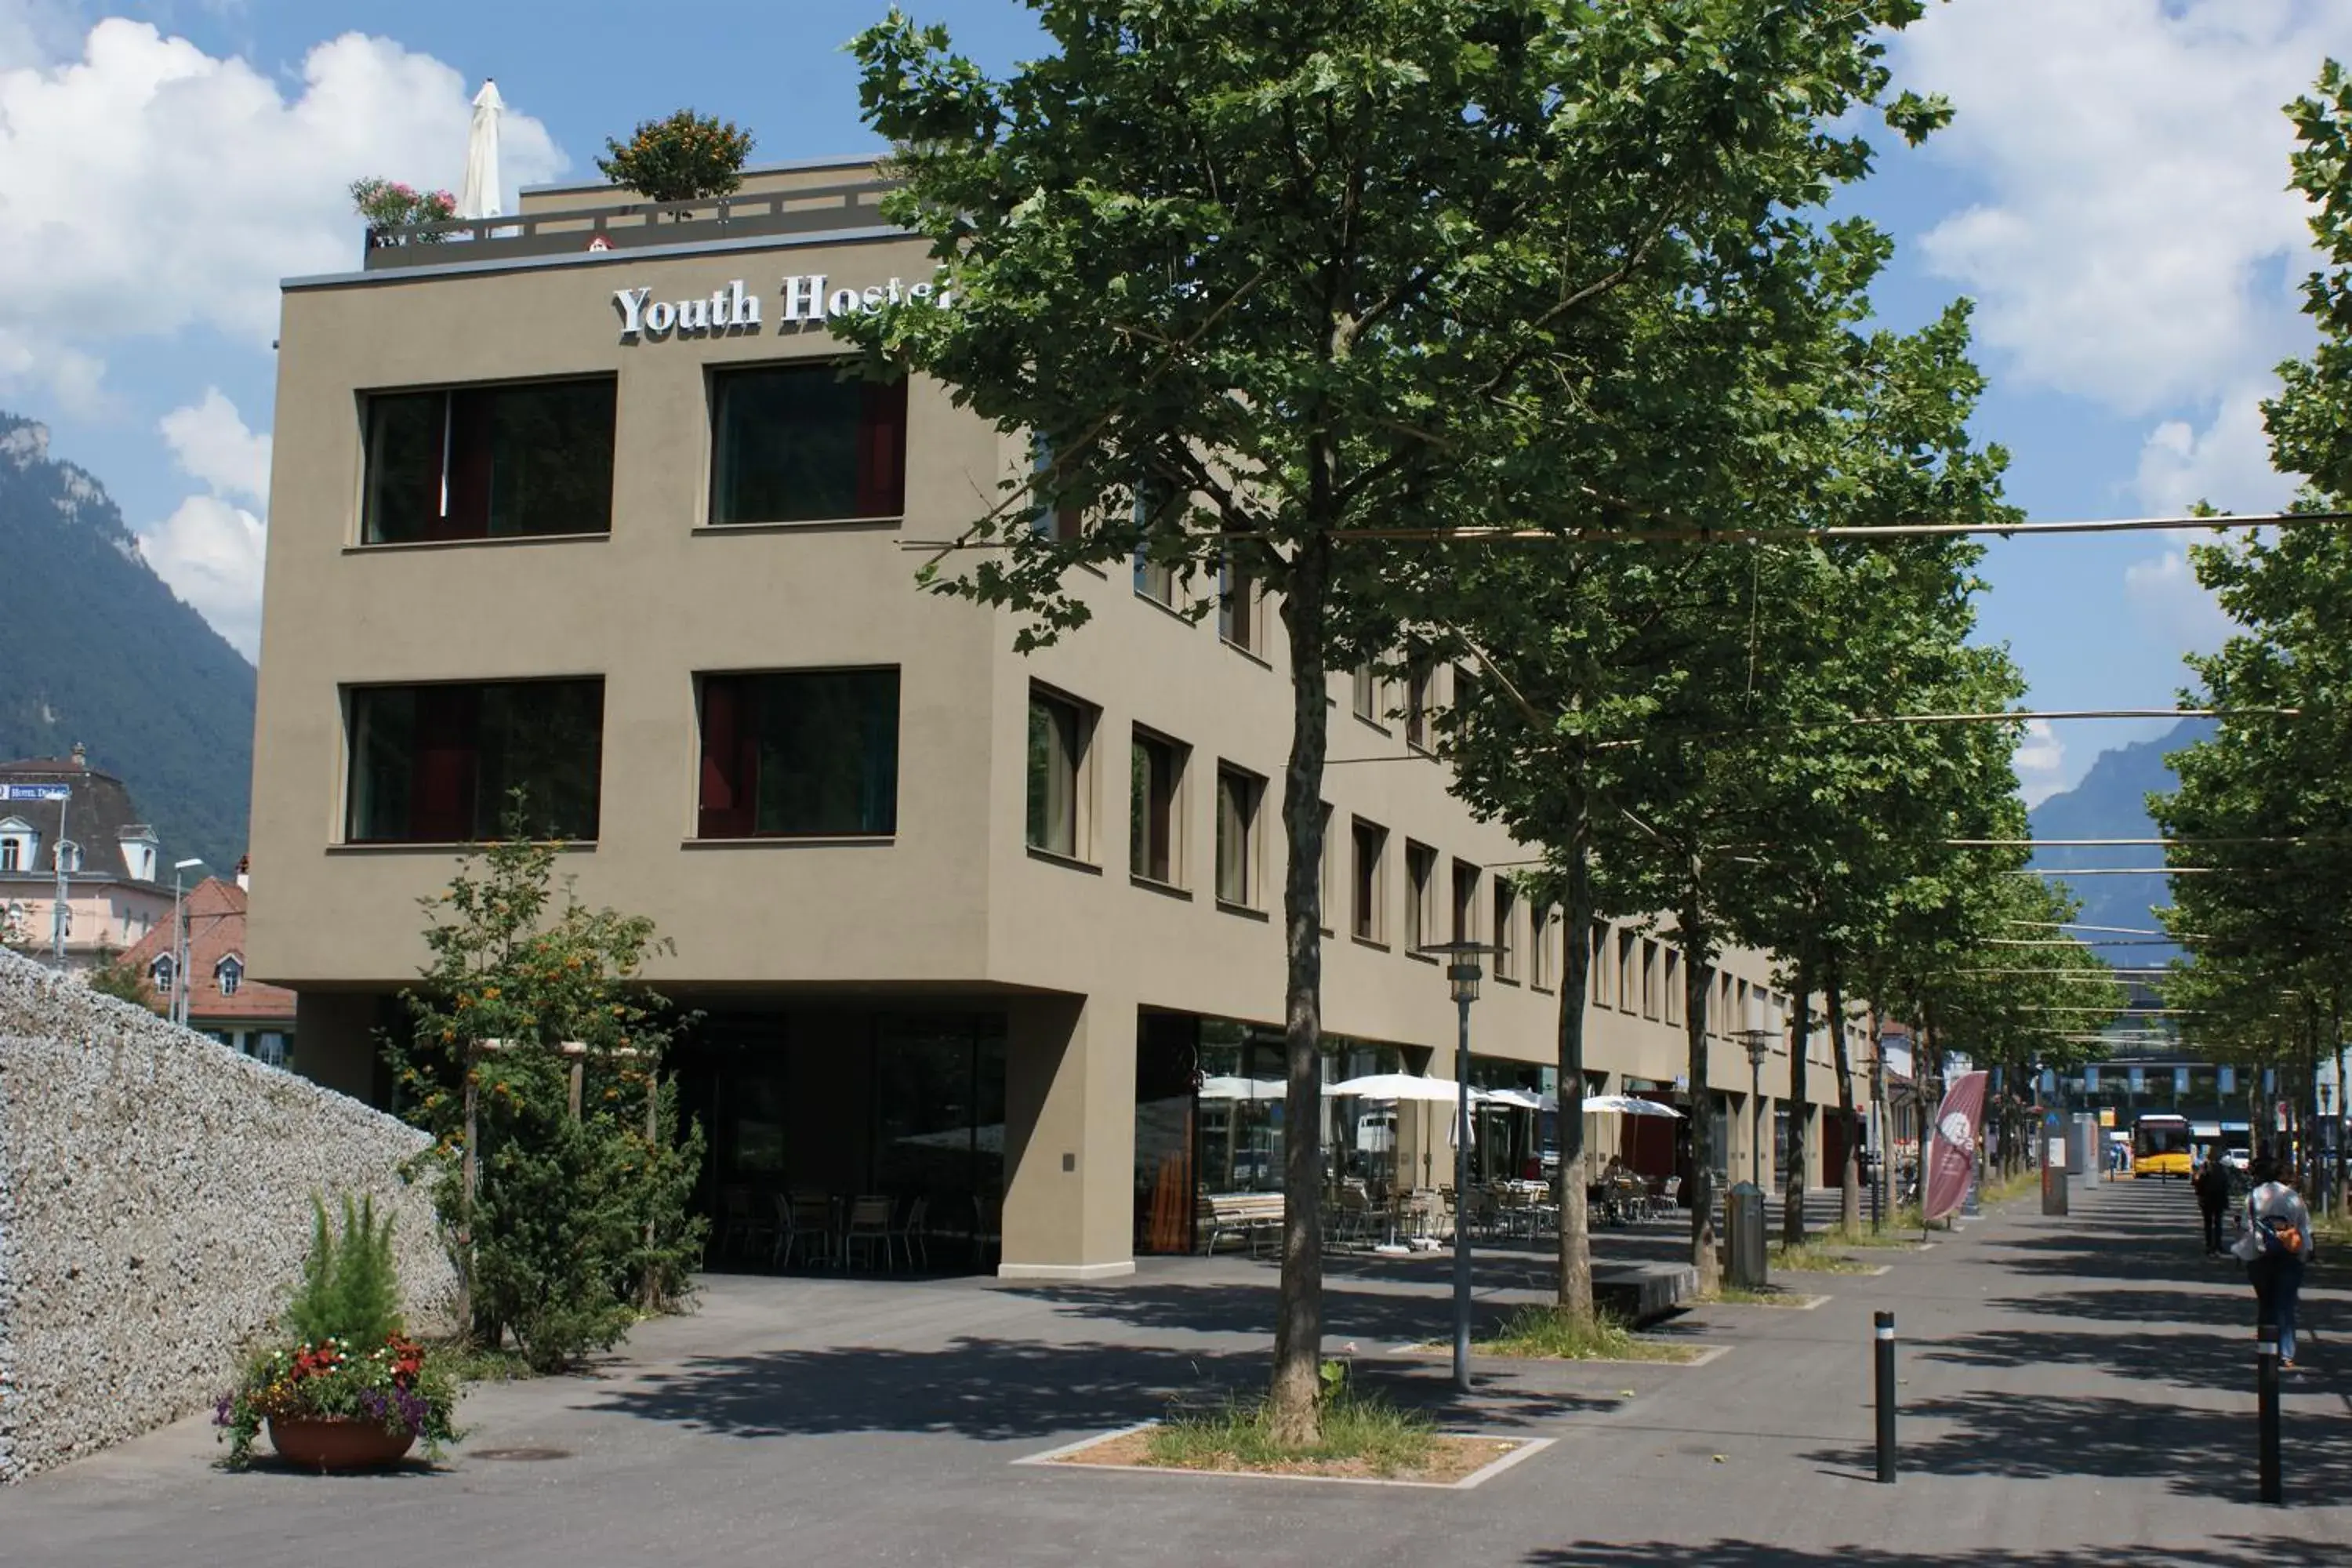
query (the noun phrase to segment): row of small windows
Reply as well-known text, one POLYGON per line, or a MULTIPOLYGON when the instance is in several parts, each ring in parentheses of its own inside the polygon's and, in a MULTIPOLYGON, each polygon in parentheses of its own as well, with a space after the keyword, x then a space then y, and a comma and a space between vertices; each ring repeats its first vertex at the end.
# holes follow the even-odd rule
MULTIPOLYGON (((1489 940, 1496 978, 1553 985, 1555 909, 1538 907, 1529 918, 1526 975, 1521 975, 1521 898, 1516 885, 1458 858, 1441 880, 1442 856, 1436 848, 1408 839, 1403 847, 1402 944, 1409 952, 1446 941, 1489 940), (1486 908, 1481 905, 1481 881, 1489 881, 1486 908)), ((1030 693, 1026 779, 1027 845, 1045 855, 1092 864, 1098 851, 1090 816, 1092 758, 1097 742, 1100 710, 1068 694, 1036 684, 1030 693)), ((1129 746, 1128 867, 1133 879, 1175 892, 1189 893, 1186 794, 1192 767, 1191 746, 1146 726, 1134 725, 1129 746)), ((1236 763, 1220 759, 1213 771, 1213 897, 1221 906, 1237 910, 1265 912, 1268 779, 1236 763)), ((1344 899, 1351 936, 1375 947, 1390 945, 1389 830, 1362 817, 1349 817, 1344 838, 1336 832, 1334 808, 1323 805, 1324 906, 1335 919, 1344 899), (1349 868, 1343 894, 1337 872, 1343 859, 1349 868)))
MULTIPOLYGON (((236 995, 241 986, 244 966, 238 957, 233 954, 225 956, 215 963, 214 970, 215 984, 223 996, 236 995)), ((149 978, 155 991, 167 997, 173 993, 177 969, 173 956, 166 952, 156 957, 149 966, 149 978)))
MULTIPOLYGON (((363 395, 364 469, 361 539, 368 546, 611 531, 618 381, 604 376, 363 395)), ((845 381, 831 361, 713 370, 709 384, 711 456, 708 522, 719 526, 890 518, 904 511, 906 384, 845 381)))
MULTIPOLYGON (((508 802, 520 791, 531 833, 583 842, 598 837, 604 690, 601 679, 352 688, 347 695, 351 761, 346 840, 354 843, 457 843, 496 837, 508 802)), ((696 681, 700 742, 696 832, 700 839, 889 836, 897 831, 900 676, 896 666, 701 675, 696 681)), ((1487 941, 1495 976, 1549 989, 1557 983, 1559 910, 1547 903, 1528 910, 1515 883, 1411 838, 1402 845, 1403 896, 1392 910, 1391 831, 1363 816, 1348 817, 1344 835, 1323 805, 1325 907, 1334 920, 1344 905, 1350 937, 1382 947, 1397 933, 1408 952, 1444 942, 1487 941)), ((1093 800, 1099 710, 1042 684, 1031 687, 1026 730, 1024 835, 1029 847, 1089 865, 1100 855, 1093 800)), ((1193 749, 1168 734, 1135 724, 1129 742, 1128 868, 1138 881, 1187 892, 1192 849, 1184 839, 1193 749)), ((1236 910, 1265 910, 1268 779, 1223 758, 1214 766, 1213 871, 1215 900, 1236 910)), ((1677 1024, 1683 1005, 1678 951, 1629 931, 1616 932, 1613 964, 1604 931, 1597 932, 1591 970, 1593 1002, 1677 1024)), ((1721 974, 1722 998, 1709 1009, 1721 1032, 1738 1028, 1751 988, 1721 974)))

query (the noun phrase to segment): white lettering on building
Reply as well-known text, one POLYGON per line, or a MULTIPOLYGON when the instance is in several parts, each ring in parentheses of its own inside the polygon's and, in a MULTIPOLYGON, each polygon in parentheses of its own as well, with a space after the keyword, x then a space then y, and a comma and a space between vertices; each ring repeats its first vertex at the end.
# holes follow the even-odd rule
MULTIPOLYGON (((758 331, 764 324, 761 300, 737 279, 709 295, 674 300, 655 300, 649 287, 615 289, 612 302, 620 318, 620 342, 626 342, 758 331)), ((894 276, 884 284, 831 289, 826 275, 788 275, 782 279, 779 331, 804 324, 822 325, 829 319, 860 313, 889 305, 927 301, 944 309, 953 302, 950 292, 929 282, 907 283, 894 276)))

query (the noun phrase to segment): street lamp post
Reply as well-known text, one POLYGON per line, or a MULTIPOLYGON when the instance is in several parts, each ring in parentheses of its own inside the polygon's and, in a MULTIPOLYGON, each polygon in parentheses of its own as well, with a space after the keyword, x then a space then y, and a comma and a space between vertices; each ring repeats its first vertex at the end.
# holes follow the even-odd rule
POLYGON ((1760 1088, 1761 1067, 1771 1047, 1772 1031, 1761 1028, 1749 1028, 1744 1032, 1745 1043, 1751 1067, 1751 1184, 1761 1189, 1760 1163, 1760 1147, 1763 1112, 1760 1088))
POLYGON ((1458 1037, 1455 1074, 1457 1087, 1455 1111, 1455 1207, 1454 1233, 1454 1378, 1456 1388, 1467 1392, 1472 1387, 1469 1370, 1472 1269, 1468 1227, 1470 1212, 1469 1165, 1470 1125, 1470 1010, 1478 994, 1481 973, 1479 955, 1488 949, 1470 941, 1424 947, 1423 952, 1446 957, 1445 973, 1457 1008, 1458 1037))
POLYGON ((169 1011, 171 1020, 185 1027, 188 1016, 186 1002, 189 987, 186 971, 188 961, 188 936, 183 893, 183 872, 205 865, 200 857, 175 861, 173 954, 173 991, 169 1011))

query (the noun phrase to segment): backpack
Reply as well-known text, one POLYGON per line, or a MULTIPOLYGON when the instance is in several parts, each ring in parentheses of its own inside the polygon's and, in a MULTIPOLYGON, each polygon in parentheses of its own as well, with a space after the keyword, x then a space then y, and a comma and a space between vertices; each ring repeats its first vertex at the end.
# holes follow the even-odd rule
POLYGON ((2303 1247, 2303 1237, 2300 1228, 2287 1216, 2255 1214, 2252 1229, 2259 1248, 2258 1256, 2267 1258, 2289 1258, 2300 1257, 2303 1247))

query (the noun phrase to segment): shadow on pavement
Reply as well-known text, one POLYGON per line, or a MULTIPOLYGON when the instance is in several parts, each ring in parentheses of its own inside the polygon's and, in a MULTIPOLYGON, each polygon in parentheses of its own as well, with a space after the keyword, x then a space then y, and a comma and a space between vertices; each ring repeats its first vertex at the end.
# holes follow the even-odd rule
POLYGON ((2121 1545, 2088 1550, 2062 1549, 2038 1552, 1939 1548, 1914 1552, 1860 1545, 1813 1551, 1727 1540, 1707 1544, 1582 1542, 1539 1552, 1520 1560, 1529 1568, 1636 1568, 1671 1564, 1700 1568, 2111 1568, 2121 1563, 2162 1563, 2186 1568, 2290 1568, 2341 1563, 2344 1550, 2289 1536, 2255 1537, 2233 1536, 2211 1546, 2136 1549, 2121 1545))
MULTIPOLYGON (((992 1442, 1040 1438, 1069 1432, 1116 1427, 1160 1415, 1175 1402, 1195 1408, 1256 1394, 1265 1387, 1268 1363, 1264 1354, 1196 1352, 1095 1342, 1070 1344, 965 1339, 933 1352, 854 1347, 697 1359, 677 1371, 651 1374, 637 1385, 603 1390, 587 1408, 677 1425, 714 1435, 752 1438, 850 1433, 949 1433, 992 1442)), ((1538 1374, 1489 1376, 1475 1395, 1457 1395, 1442 1362, 1426 1368, 1392 1363, 1359 1368, 1360 1385, 1439 1418, 1495 1426, 1528 1425, 1612 1406, 1615 1401, 1542 1386, 1538 1374)))
MULTIPOLYGON (((1277 1289, 1271 1276, 1263 1284, 1146 1285, 1021 1287, 1006 1292, 1048 1304, 1074 1317, 1119 1323, 1138 1330, 1271 1334, 1276 1319, 1277 1289)), ((1443 1295, 1335 1289, 1328 1281, 1323 1302, 1327 1350, 1349 1338, 1382 1345, 1452 1334, 1452 1300, 1443 1295)), ((1511 1305, 1473 1299, 1473 1332, 1485 1335, 1517 1309, 1511 1305)), ((1494 1289, 1498 1282, 1481 1279, 1480 1289, 1494 1289)))
MULTIPOLYGON (((2125 1398, 1975 1394, 1906 1405, 1905 1418, 1952 1424, 1931 1436, 1906 1435, 1899 1447, 1904 1473, 2030 1479, 2108 1479, 2159 1480, 2176 1494, 2242 1502, 2255 1501, 2254 1421, 2248 1415, 2187 1415, 2164 1405, 2125 1398)), ((2352 1487, 2352 1422, 2289 1407, 2282 1421, 2282 1449, 2286 1458, 2285 1495, 2287 1506, 2336 1505, 2352 1487)), ((1866 1472, 1874 1461, 1870 1446, 1861 1444, 1813 1451, 1806 1458, 1866 1472)))

